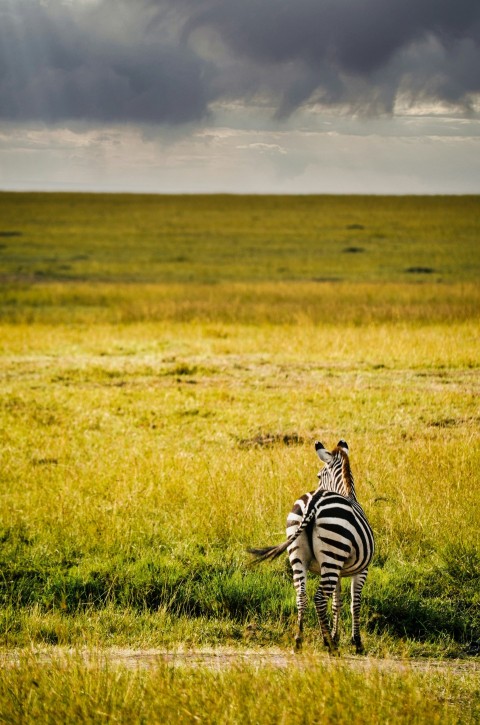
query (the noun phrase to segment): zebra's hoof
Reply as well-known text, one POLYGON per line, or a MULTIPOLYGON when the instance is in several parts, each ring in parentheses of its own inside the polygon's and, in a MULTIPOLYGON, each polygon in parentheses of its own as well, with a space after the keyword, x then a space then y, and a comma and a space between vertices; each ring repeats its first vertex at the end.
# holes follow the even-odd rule
POLYGON ((354 636, 351 640, 351 644, 355 646, 356 655, 357 654, 364 654, 364 648, 360 638, 355 638, 354 636))
POLYGON ((338 648, 337 644, 334 640, 334 639, 330 637, 325 636, 324 635, 323 640, 325 646, 328 650, 329 654, 333 656, 338 656, 338 648))
POLYGON ((300 637, 296 637, 295 640, 295 647, 294 652, 297 653, 301 651, 302 649, 302 638, 300 637))

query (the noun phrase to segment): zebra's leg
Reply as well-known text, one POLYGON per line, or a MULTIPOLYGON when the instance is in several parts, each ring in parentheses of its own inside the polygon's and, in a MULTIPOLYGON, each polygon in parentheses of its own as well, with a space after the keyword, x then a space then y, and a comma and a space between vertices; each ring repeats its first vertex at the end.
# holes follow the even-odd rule
POLYGON ((295 647, 297 651, 301 649, 303 638, 303 621, 304 615, 307 605, 307 598, 306 587, 309 556, 303 551, 302 546, 295 543, 289 551, 290 564, 292 568, 293 582, 296 592, 297 618, 297 629, 295 637, 295 647))
POLYGON ((340 637, 339 632, 340 619, 342 599, 341 592, 341 581, 340 577, 339 577, 335 588, 333 592, 332 607, 333 621, 332 638, 337 647, 339 642, 340 637))
POLYGON ((361 594, 363 586, 367 577, 368 569, 365 569, 359 574, 352 577, 351 584, 351 603, 352 625, 352 636, 351 643, 355 646, 357 654, 362 654, 364 651, 360 633, 360 616, 361 594))
POLYGON ((337 648, 336 644, 333 640, 327 616, 327 610, 328 600, 336 588, 339 575, 331 572, 326 575, 322 571, 321 582, 314 596, 314 601, 323 638, 324 643, 332 654, 337 648))
POLYGON ((303 636, 303 619, 307 603, 306 584, 305 580, 294 582, 294 584, 296 591, 297 619, 297 629, 295 637, 295 648, 298 652, 302 648, 303 636))

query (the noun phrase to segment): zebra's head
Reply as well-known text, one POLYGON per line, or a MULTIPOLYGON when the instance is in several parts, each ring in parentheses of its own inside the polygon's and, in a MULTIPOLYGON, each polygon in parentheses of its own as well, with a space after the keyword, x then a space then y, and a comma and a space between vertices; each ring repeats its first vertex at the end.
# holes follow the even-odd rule
POLYGON ((349 450, 348 445, 345 440, 340 440, 335 448, 331 451, 326 450, 322 443, 315 441, 315 449, 321 461, 325 464, 325 468, 318 474, 320 481, 327 473, 334 490, 340 492, 344 491, 346 496, 354 495, 354 484, 349 461, 349 450))

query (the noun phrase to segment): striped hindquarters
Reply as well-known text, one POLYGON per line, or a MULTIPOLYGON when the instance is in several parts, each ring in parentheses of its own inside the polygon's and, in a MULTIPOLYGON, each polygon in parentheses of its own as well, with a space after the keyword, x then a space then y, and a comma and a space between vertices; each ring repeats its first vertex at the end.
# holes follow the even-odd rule
POLYGON ((314 555, 320 566, 339 569, 341 576, 350 576, 360 572, 367 568, 372 558, 374 551, 374 543, 373 532, 359 503, 334 492, 326 492, 321 501, 315 522, 315 527, 312 535, 314 555))

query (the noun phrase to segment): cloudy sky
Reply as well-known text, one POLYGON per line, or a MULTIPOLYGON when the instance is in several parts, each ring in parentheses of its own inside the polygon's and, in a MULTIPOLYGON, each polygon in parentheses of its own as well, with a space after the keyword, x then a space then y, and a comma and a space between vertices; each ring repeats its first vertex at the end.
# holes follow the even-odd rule
POLYGON ((92 190, 96 191, 310 193, 480 193, 480 0, 0 0, 0 189, 92 190))

